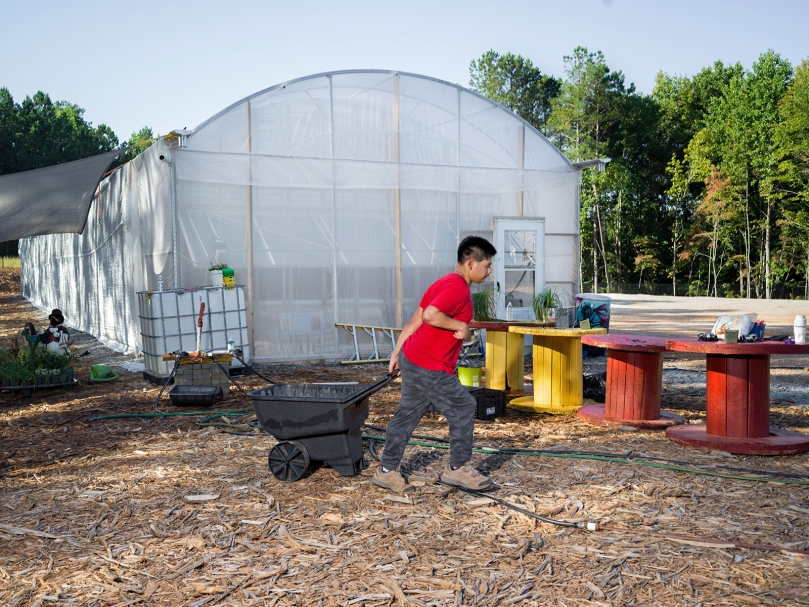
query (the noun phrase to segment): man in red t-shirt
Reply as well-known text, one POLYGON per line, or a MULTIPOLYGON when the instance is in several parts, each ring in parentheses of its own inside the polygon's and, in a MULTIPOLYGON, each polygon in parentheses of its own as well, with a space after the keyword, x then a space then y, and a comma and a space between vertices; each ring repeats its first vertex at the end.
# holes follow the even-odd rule
POLYGON ((397 411, 387 426, 386 441, 381 463, 371 480, 375 485, 400 492, 407 490, 406 481, 397 470, 412 432, 432 404, 447 420, 449 425, 450 462, 439 478, 445 483, 475 490, 488 489, 493 482, 467 463, 471 460, 476 400, 460 383, 455 374, 455 366, 464 340, 470 337, 468 324, 473 318, 470 283, 483 283, 491 272, 495 248, 484 238, 471 236, 464 239, 458 247, 456 270, 431 285, 424 294, 417 309, 402 331, 391 355, 389 370, 400 369, 402 376, 401 396, 397 411))

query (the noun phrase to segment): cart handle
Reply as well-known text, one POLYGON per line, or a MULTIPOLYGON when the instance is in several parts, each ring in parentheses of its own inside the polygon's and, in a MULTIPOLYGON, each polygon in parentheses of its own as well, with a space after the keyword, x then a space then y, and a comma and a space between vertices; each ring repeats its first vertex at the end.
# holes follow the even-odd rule
POLYGON ((398 375, 398 371, 396 372, 389 372, 365 386, 359 391, 351 394, 348 400, 358 400, 363 399, 384 387, 393 381, 398 375))

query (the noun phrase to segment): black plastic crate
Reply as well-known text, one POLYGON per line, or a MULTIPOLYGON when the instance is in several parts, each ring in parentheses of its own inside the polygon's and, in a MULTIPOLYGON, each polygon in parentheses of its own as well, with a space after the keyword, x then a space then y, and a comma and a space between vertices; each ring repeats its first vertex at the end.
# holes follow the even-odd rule
POLYGON ((496 390, 484 388, 474 388, 469 390, 470 394, 475 397, 477 404, 476 419, 483 420, 488 420, 503 416, 506 414, 506 392, 501 390, 496 390))
POLYGON ((181 386, 175 385, 169 392, 170 400, 173 406, 180 407, 211 407, 215 401, 223 397, 223 389, 219 386, 181 386))

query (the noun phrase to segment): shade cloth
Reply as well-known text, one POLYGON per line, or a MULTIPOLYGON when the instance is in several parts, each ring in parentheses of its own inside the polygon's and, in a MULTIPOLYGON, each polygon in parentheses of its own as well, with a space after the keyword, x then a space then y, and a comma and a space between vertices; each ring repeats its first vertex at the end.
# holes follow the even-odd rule
POLYGON ((0 177, 0 242, 32 236, 62 233, 83 233, 92 198, 104 173, 114 158, 126 150, 118 149, 97 156, 44 168, 7 175, 0 177))

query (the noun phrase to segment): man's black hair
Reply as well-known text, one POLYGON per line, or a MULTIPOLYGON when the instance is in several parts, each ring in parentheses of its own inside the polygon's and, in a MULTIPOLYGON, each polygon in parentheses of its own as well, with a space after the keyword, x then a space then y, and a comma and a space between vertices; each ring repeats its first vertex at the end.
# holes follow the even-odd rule
POLYGON ((471 258, 478 262, 482 262, 495 256, 497 251, 493 245, 487 240, 478 236, 468 236, 462 240, 458 247, 457 254, 457 259, 459 264, 465 263, 465 261, 471 258))

